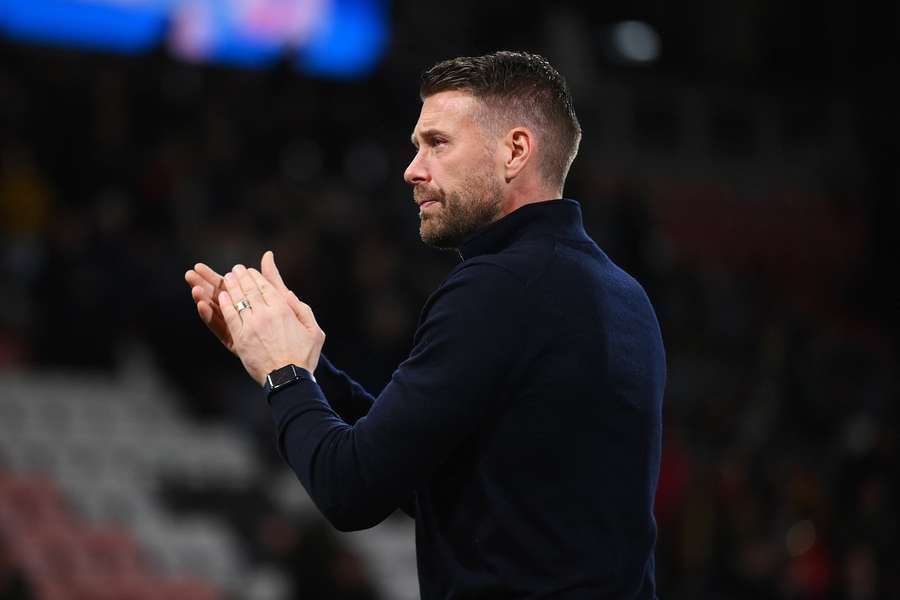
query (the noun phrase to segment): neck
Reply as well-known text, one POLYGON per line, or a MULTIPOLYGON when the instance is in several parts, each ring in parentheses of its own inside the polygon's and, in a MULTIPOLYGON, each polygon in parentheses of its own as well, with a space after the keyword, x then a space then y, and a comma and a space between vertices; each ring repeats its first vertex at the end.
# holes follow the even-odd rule
POLYGON ((510 192, 504 199, 501 205, 501 210, 498 218, 501 218, 528 204, 557 199, 562 197, 562 190, 549 188, 544 186, 536 186, 528 188, 516 190, 510 190, 510 192))

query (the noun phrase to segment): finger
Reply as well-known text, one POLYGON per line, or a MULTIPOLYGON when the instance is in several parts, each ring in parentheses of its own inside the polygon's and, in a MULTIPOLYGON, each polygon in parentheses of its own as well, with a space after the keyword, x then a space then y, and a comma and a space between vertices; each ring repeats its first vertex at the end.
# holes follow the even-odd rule
POLYGON ((295 314, 299 321, 306 327, 314 330, 319 328, 313 312, 310 306, 300 300, 293 292, 288 292, 293 298, 291 304, 295 314))
POLYGON ((192 268, 185 273, 185 281, 193 288, 201 288, 211 301, 215 302, 216 288, 192 268))
POLYGON ((222 312, 218 304, 218 300, 202 299, 197 302, 197 308, 205 324, 210 325, 215 320, 222 320, 222 312))
POLYGON ((202 320, 220 341, 230 349, 230 339, 227 325, 221 314, 213 309, 214 305, 207 302, 201 302, 197 304, 197 310, 199 315, 202 320))
POLYGON ((232 272, 236 277, 241 290, 246 298, 250 300, 251 304, 255 301, 265 303, 265 299, 255 280, 248 270, 242 265, 238 264, 233 268, 232 272))
MULTIPOLYGON (((218 298, 219 304, 221 308, 226 325, 233 340, 237 340, 242 324, 242 319, 233 305, 232 295, 227 290, 219 293, 218 298)), ((226 278, 226 285, 228 284, 227 277, 226 278)))
POLYGON ((194 267, 194 271, 211 286, 215 289, 220 287, 222 283, 222 276, 206 264, 202 263, 197 263, 194 267))
POLYGON ((184 277, 185 281, 192 287, 200 286, 206 283, 201 276, 192 269, 185 272, 184 277))
POLYGON ((289 291, 282 278, 278 270, 274 260, 274 253, 271 251, 266 251, 263 256, 261 262, 261 271, 263 276, 277 289, 283 293, 288 293, 289 291))
POLYGON ((205 286, 198 285, 191 288, 191 293, 192 299, 196 302, 207 302, 216 303, 215 296, 213 290, 208 290, 205 286))
POLYGON ((214 314, 212 307, 208 302, 202 300, 197 302, 197 310, 202 320, 205 324, 209 325, 213 318, 214 314))
POLYGON ((300 300, 285 284, 278 270, 274 260, 274 253, 271 251, 266 251, 263 256, 261 262, 262 275, 280 292, 299 321, 301 315, 302 309, 300 300))
POLYGON ((191 295, 195 302, 202 300, 208 301, 214 304, 216 303, 216 290, 209 283, 193 270, 190 270, 185 273, 185 280, 191 287, 191 295))
POLYGON ((270 304, 281 297, 281 293, 272 293, 275 291, 273 287, 260 272, 253 268, 246 269, 251 276, 264 300, 268 304, 270 304))
MULTIPOLYGON (((233 304, 247 298, 240 285, 236 276, 233 272, 229 272, 224 278, 224 285, 227 293, 230 299, 229 306, 232 310, 242 318, 241 313, 245 312, 238 313, 233 304)), ((221 305, 221 292, 219 295, 220 300, 220 304, 219 308, 228 322, 225 313, 226 307, 221 305)), ((250 309, 252 312, 252 305, 250 309)))
POLYGON ((195 286, 191 291, 192 298, 198 304, 202 302, 207 303, 215 315, 220 315, 221 313, 218 304, 217 296, 219 291, 224 291, 224 284, 221 290, 216 290, 210 291, 201 286, 195 286))

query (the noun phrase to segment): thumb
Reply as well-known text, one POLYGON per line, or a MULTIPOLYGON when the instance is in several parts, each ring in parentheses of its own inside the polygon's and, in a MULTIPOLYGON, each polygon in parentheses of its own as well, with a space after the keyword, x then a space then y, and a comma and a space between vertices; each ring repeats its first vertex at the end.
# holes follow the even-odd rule
POLYGON ((270 250, 264 253, 261 262, 261 270, 262 274, 284 297, 292 311, 300 322, 307 326, 307 316, 310 311, 308 306, 304 305, 294 293, 288 289, 281 277, 274 260, 274 253, 270 250))
POLYGON ((289 293, 288 289, 281 277, 274 260, 274 254, 271 250, 264 252, 261 262, 261 272, 264 277, 283 294, 289 293))
POLYGON ((275 264, 275 253, 270 250, 266 250, 263 254, 263 257, 259 265, 259 269, 265 278, 281 292, 286 292, 287 288, 275 264))
POLYGON ((305 303, 300 300, 293 292, 289 291, 288 294, 288 304, 301 324, 309 329, 315 330, 320 328, 314 316, 312 309, 305 303))
POLYGON ((288 290, 285 296, 288 305, 291 309, 297 319, 305 326, 309 327, 308 316, 312 310, 299 299, 293 291, 288 290))

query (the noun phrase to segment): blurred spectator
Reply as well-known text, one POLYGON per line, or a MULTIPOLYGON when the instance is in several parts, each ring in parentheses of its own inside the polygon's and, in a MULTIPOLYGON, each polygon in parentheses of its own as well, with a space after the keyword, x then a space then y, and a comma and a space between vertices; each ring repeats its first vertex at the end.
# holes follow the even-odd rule
POLYGON ((0 600, 33 600, 35 597, 29 585, 20 570, 17 568, 9 555, 9 551, 4 540, 0 536, 0 600))

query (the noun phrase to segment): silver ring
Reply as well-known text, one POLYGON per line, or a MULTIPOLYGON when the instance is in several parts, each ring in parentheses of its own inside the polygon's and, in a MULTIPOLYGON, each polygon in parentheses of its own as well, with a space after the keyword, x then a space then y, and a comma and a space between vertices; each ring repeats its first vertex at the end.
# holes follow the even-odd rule
POLYGON ((244 310, 251 308, 249 301, 245 298, 234 304, 234 307, 239 314, 244 310))

